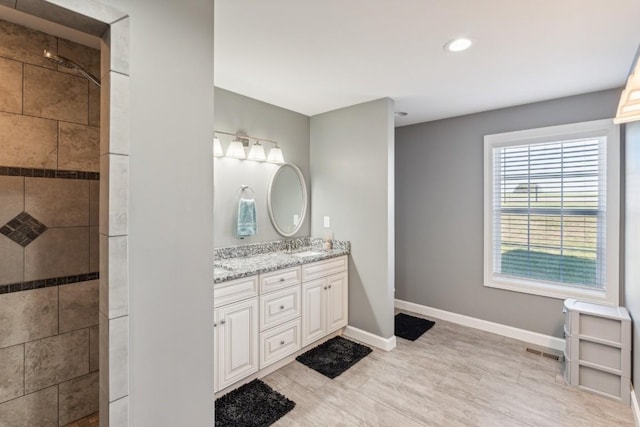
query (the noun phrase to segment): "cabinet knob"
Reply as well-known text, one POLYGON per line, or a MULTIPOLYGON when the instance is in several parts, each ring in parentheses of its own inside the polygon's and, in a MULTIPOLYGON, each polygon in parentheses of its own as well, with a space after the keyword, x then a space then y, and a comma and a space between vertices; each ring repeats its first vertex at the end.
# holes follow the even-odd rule
POLYGON ((285 280, 284 276, 283 278, 282 276, 279 280, 280 282, 284 282, 285 280))
POLYGON ((329 288, 326 286, 324 286, 325 291, 327 289, 329 288))
POLYGON ((213 324, 214 328, 217 327, 217 323, 214 322, 214 326, 213 324))
POLYGON ((283 305, 282 305, 280 306, 280 310, 282 310, 286 307, 283 305))
POLYGON ((227 321, 223 319, 224 320, 219 321, 221 322, 219 323, 224 325, 226 322, 227 321))
POLYGON ((329 285, 328 288, 330 289, 332 286, 333 285, 329 285))
POLYGON ((280 345, 284 345, 285 343, 284 339, 283 341, 282 339, 280 342, 280 345))

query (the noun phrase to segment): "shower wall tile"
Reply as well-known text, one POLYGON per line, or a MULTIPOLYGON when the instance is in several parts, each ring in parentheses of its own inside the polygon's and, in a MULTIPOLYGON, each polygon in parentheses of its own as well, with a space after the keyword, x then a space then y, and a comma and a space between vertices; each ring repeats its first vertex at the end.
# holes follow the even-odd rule
POLYGON ((129 302, 128 298, 129 282, 127 263, 128 257, 128 236, 119 236, 111 237, 100 234, 100 250, 104 252, 108 256, 102 258, 100 268, 101 275, 100 286, 100 312, 104 314, 110 319, 126 315, 128 314, 129 302))
POLYGON ((108 154, 101 155, 101 171, 103 171, 100 178, 100 206, 106 210, 108 215, 100 215, 100 234, 112 236, 119 236, 128 234, 128 212, 129 184, 128 180, 129 174, 129 160, 128 156, 108 154))
POLYGON ((40 168, 55 169, 57 162, 57 121, 0 112, 0 147, 0 165, 12 167, 40 168))
POLYGON ((98 373, 96 372, 60 384, 59 389, 59 425, 64 425, 98 411, 98 397, 99 393, 98 380, 98 373))
POLYGON ((90 341, 89 346, 89 366, 90 372, 97 372, 99 368, 99 326, 97 325, 89 328, 89 337, 90 341))
POLYGON ((100 154, 117 154, 128 155, 130 143, 129 136, 129 119, 130 115, 129 106, 129 77, 110 70, 103 78, 103 85, 106 95, 101 98, 101 141, 100 154))
POLYGON ((128 380, 129 376, 128 363, 128 341, 129 337, 128 328, 128 316, 125 316, 109 320, 101 312, 100 317, 100 343, 101 347, 109 350, 100 352, 100 388, 107 394, 109 403, 128 395, 128 380))
POLYGON ((56 52, 57 48, 57 41, 56 37, 15 24, 0 20, 0 56, 14 60, 51 69, 56 69, 56 64, 43 56, 43 51, 46 49, 56 52))
POLYGON ((62 333, 98 325, 98 280, 64 285, 59 287, 59 332, 62 333))
POLYGON ((67 228, 55 228, 47 230, 44 234, 30 244, 25 249, 25 281, 74 275, 88 273, 89 265, 89 227, 69 227, 67 228))
POLYGON ((75 170, 82 171, 99 172, 100 131, 97 127, 61 122, 59 126, 58 168, 64 170, 75 170))
POLYGON ((99 271, 99 258, 100 244, 99 237, 98 226, 91 226, 89 234, 90 243, 89 250, 89 268, 90 272, 95 272, 99 271))
POLYGON ((1 349, 0 350, 0 382, 0 403, 22 396, 24 393, 24 345, 18 345, 1 349))
POLYGON ((50 178, 34 178, 26 177, 25 182, 25 210, 49 228, 58 227, 89 226, 89 180, 70 180, 50 178))
POLYGON ((21 282, 24 280, 24 250, 21 246, 2 234, 0 234, 0 285, 21 282))
POLYGON ((91 126, 100 127, 100 116, 101 102, 100 104, 101 89, 95 85, 90 84, 89 89, 89 113, 88 124, 91 126))
POLYGON ((55 287, 5 294, 0 294, 0 333, 0 348, 6 347, 58 334, 58 291, 55 287))
POLYGON ((4 58, 0 58, 0 111, 14 113, 22 114, 22 63, 10 60, 4 58))
POLYGON ((15 7, 17 0, 0 0, 0 5, 5 6, 11 8, 15 8, 15 7))
POLYGON ((88 87, 89 83, 86 79, 68 74, 36 67, 29 65, 24 66, 24 114, 45 118, 83 124, 88 124, 88 87))
MULTIPOLYGON (((59 39, 58 46, 58 54, 80 65, 90 74, 97 78, 100 78, 100 51, 65 39, 59 39)), ((70 74, 81 76, 81 74, 75 70, 59 66, 58 71, 64 72, 70 74)))
POLYGON ((117 22, 113 23, 105 33, 101 45, 101 51, 103 67, 102 68, 104 77, 105 71, 115 71, 121 74, 129 75, 129 34, 130 22, 128 17, 117 22))
POLYGON ((31 342, 25 344, 25 391, 28 393, 84 375, 89 373, 89 329, 80 330, 31 342))
POLYGON ((1 425, 10 427, 17 426, 45 426, 47 427, 58 426, 58 386, 53 386, 24 396, 17 399, 0 404, 0 415, 1 425))
POLYGON ((0 197, 2 198, 2 202, 0 205, 0 227, 6 223, 24 210, 24 178, 16 176, 0 176, 0 197))
POLYGON ((89 224, 92 226, 99 225, 99 203, 100 181, 90 181, 89 184, 90 197, 89 206, 89 224))

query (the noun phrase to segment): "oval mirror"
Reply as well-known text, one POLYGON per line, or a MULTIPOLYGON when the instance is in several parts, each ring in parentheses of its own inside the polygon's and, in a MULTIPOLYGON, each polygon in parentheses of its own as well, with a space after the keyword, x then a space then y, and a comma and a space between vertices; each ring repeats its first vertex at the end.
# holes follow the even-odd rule
POLYGON ((303 174, 297 166, 287 163, 280 166, 274 173, 271 179, 268 189, 267 202, 269 215, 272 223, 277 232, 283 236, 290 237, 299 231, 304 221, 307 209, 307 195, 306 186, 303 174))

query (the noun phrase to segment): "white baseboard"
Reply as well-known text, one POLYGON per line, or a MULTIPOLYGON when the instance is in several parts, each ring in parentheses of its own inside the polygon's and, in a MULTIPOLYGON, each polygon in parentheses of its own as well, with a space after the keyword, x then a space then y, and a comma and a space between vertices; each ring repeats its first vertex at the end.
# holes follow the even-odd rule
POLYGON ((487 321, 414 303, 396 299, 395 304, 396 308, 413 312, 419 314, 440 319, 465 326, 489 332, 530 343, 535 345, 560 351, 564 351, 565 347, 565 340, 563 339, 517 328, 497 323, 487 321))
POLYGON ((640 427, 640 408, 634 388, 633 389, 633 385, 631 388, 631 405, 634 418, 636 427, 640 427))
POLYGON ((386 351, 390 351, 396 347, 396 339, 395 335, 389 338, 384 338, 379 336, 357 328, 351 326, 347 326, 343 331, 343 335, 369 345, 371 345, 386 351))

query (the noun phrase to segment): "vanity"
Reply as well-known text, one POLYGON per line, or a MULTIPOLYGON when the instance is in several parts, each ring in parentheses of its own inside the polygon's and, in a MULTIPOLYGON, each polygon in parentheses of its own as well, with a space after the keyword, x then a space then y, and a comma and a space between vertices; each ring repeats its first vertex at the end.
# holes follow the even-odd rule
POLYGON ((339 333, 348 322, 348 256, 350 248, 348 242, 335 242, 331 250, 321 249, 319 239, 302 238, 291 241, 280 241, 217 249, 214 267, 214 335, 215 351, 214 368, 215 376, 214 385, 215 391, 224 393, 226 389, 266 375, 294 360, 296 356, 339 333))
MULTIPOLYGON (((254 234, 246 237, 249 241, 275 235, 285 240, 272 240, 214 249, 214 389, 218 396, 249 381, 264 376, 293 361, 296 356, 340 333, 348 321, 348 256, 350 252, 349 242, 331 240, 326 242, 319 238, 295 237, 308 228, 307 210, 308 198, 303 172, 295 164, 285 163, 276 166, 263 164, 254 167, 254 176, 247 170, 242 173, 243 183, 235 182, 239 192, 234 195, 233 188, 224 188, 220 190, 232 199, 226 206, 232 205, 236 197, 252 197, 256 207, 257 221, 254 234), (273 171, 266 187, 264 173, 273 171), (265 223, 267 213, 272 227, 265 223)), ((233 229, 233 216, 226 216, 228 228, 233 229)), ((225 239, 233 244, 235 239, 225 239)))

